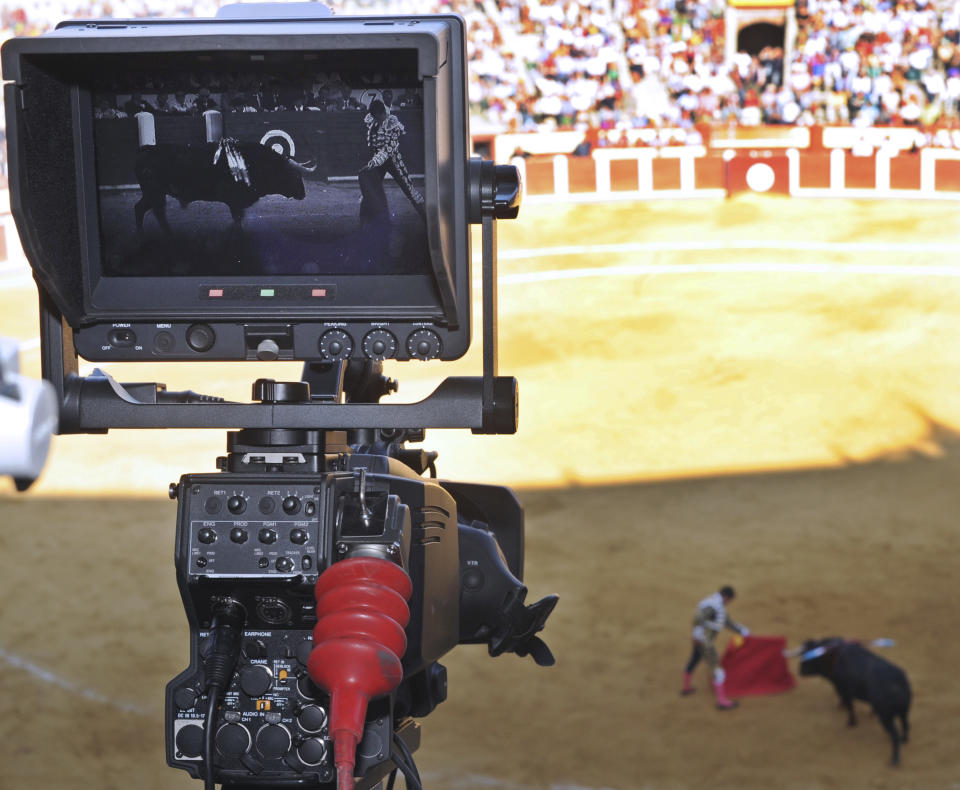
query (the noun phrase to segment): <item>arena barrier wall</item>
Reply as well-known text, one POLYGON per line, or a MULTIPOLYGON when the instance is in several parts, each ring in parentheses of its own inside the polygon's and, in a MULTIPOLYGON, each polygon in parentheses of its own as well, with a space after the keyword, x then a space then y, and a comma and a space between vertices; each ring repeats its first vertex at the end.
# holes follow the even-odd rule
POLYGON ((709 151, 701 145, 657 148, 597 148, 587 156, 564 155, 517 157, 510 160, 521 169, 526 200, 532 202, 634 200, 723 197, 742 192, 777 193, 796 197, 889 198, 960 200, 960 150, 932 148, 906 153, 880 149, 864 157, 843 149, 801 151, 794 149, 772 151, 740 150, 709 151))
MULTIPOLYGON (((659 148, 597 148, 589 156, 545 155, 512 158, 522 173, 526 201, 535 204, 544 202, 716 198, 747 192, 781 194, 795 197, 960 200, 960 149, 926 148, 907 153, 880 149, 867 156, 854 155, 850 150, 838 148, 817 151, 781 150, 739 150, 709 151, 703 146, 670 146, 659 148)), ((6 189, 0 193, 0 262, 8 259, 4 231, 12 226, 6 189)))

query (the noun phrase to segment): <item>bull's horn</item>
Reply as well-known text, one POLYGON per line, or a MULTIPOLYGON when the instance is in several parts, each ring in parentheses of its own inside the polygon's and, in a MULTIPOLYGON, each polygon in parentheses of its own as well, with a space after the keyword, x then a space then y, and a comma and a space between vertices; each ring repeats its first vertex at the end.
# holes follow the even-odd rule
POLYGON ((828 646, 819 646, 803 653, 800 657, 801 661, 805 661, 820 657, 828 652, 828 646))
POLYGON ((896 645, 896 641, 889 638, 876 638, 871 640, 863 639, 852 639, 847 641, 859 644, 863 644, 872 647, 891 647, 896 645))
POLYGON ((318 164, 317 162, 313 162, 312 167, 311 165, 298 162, 291 158, 287 160, 294 168, 303 173, 308 174, 312 174, 317 170, 318 164))
POLYGON ((793 649, 786 649, 782 651, 782 656, 789 658, 796 657, 800 655, 804 652, 804 647, 798 647, 793 649))

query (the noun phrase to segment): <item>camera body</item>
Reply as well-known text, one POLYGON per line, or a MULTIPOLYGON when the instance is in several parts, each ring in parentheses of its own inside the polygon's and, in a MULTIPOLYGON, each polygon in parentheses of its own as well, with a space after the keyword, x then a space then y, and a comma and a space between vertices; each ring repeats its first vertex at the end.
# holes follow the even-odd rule
POLYGON ((368 553, 398 559, 414 581, 403 683, 395 696, 370 706, 356 766, 360 775, 372 780, 389 761, 391 729, 396 721, 424 715, 445 698, 445 672, 436 660, 459 642, 460 565, 455 501, 438 483, 422 479, 394 458, 351 453, 343 434, 324 437, 327 472, 316 474, 238 474, 184 475, 178 486, 177 576, 191 628, 191 667, 171 682, 167 690, 168 763, 198 775, 202 738, 204 641, 209 637, 212 603, 227 597, 246 609, 242 655, 217 722, 218 769, 222 782, 253 776, 271 784, 283 779, 324 783, 333 777, 333 752, 329 736, 329 695, 313 683, 307 671, 316 617, 313 589, 320 574, 336 560, 368 553))
POLYGON ((382 557, 403 566, 413 583, 402 681, 392 694, 370 701, 357 754, 356 773, 363 786, 373 786, 391 767, 393 733, 413 752, 419 744, 419 726, 412 719, 424 717, 446 698, 446 671, 439 659, 459 643, 487 642, 493 651, 535 649, 538 632, 555 601, 547 600, 545 614, 529 615, 523 599, 523 510, 513 493, 505 487, 451 482, 422 477, 424 463, 434 459, 402 446, 411 437, 405 432, 327 432, 323 435, 286 431, 241 431, 228 435, 228 455, 219 460, 222 473, 185 475, 170 491, 178 501, 176 575, 190 626, 190 666, 169 683, 166 694, 167 763, 200 777, 207 692, 204 687, 215 607, 226 600, 245 610, 240 655, 214 722, 218 780, 232 786, 324 785, 332 780, 334 771, 329 694, 312 681, 308 669, 317 617, 314 588, 321 575, 336 562, 357 557, 382 557))
POLYGON ((417 722, 446 698, 446 671, 438 660, 459 643, 486 643, 491 656, 511 651, 549 666, 554 658, 537 634, 556 604, 556 595, 525 603, 523 510, 508 487, 437 480, 434 452, 406 447, 432 428, 468 428, 477 433, 514 433, 517 425, 517 382, 497 374, 496 299, 496 220, 517 217, 522 190, 517 169, 468 157, 465 28, 458 16, 333 18, 318 4, 226 6, 217 19, 66 22, 47 36, 7 41, 2 47, 12 208, 40 293, 43 373, 54 389, 61 433, 98 433, 117 428, 233 428, 217 473, 184 475, 169 491, 177 501, 176 576, 190 629, 189 666, 166 687, 167 762, 213 787, 373 786, 390 771, 401 770, 410 788, 420 786, 411 755, 420 742, 417 722), (80 357, 101 363, 302 360, 300 382, 256 381, 251 403, 237 403, 156 382, 121 382, 103 370, 80 376, 80 357), (383 375, 383 362, 459 358, 471 345, 471 224, 482 225, 482 376, 446 378, 428 398, 413 404, 379 403, 397 384, 383 375))

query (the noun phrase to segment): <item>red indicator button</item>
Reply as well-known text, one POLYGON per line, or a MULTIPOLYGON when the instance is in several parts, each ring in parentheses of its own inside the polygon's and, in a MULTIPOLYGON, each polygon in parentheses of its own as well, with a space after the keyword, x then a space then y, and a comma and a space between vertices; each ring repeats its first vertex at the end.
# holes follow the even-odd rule
POLYGON ((327 294, 327 289, 323 288, 313 288, 311 295, 314 297, 325 297, 327 294))
POLYGON ((208 295, 212 298, 219 297, 223 297, 223 289, 210 289, 208 295))

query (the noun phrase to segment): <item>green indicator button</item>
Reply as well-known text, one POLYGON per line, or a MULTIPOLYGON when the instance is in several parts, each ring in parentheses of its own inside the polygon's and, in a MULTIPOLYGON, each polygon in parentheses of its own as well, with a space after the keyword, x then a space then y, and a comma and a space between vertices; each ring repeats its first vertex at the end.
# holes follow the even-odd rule
POLYGON ((260 290, 260 297, 274 297, 275 293, 274 289, 269 289, 265 288, 260 290))

